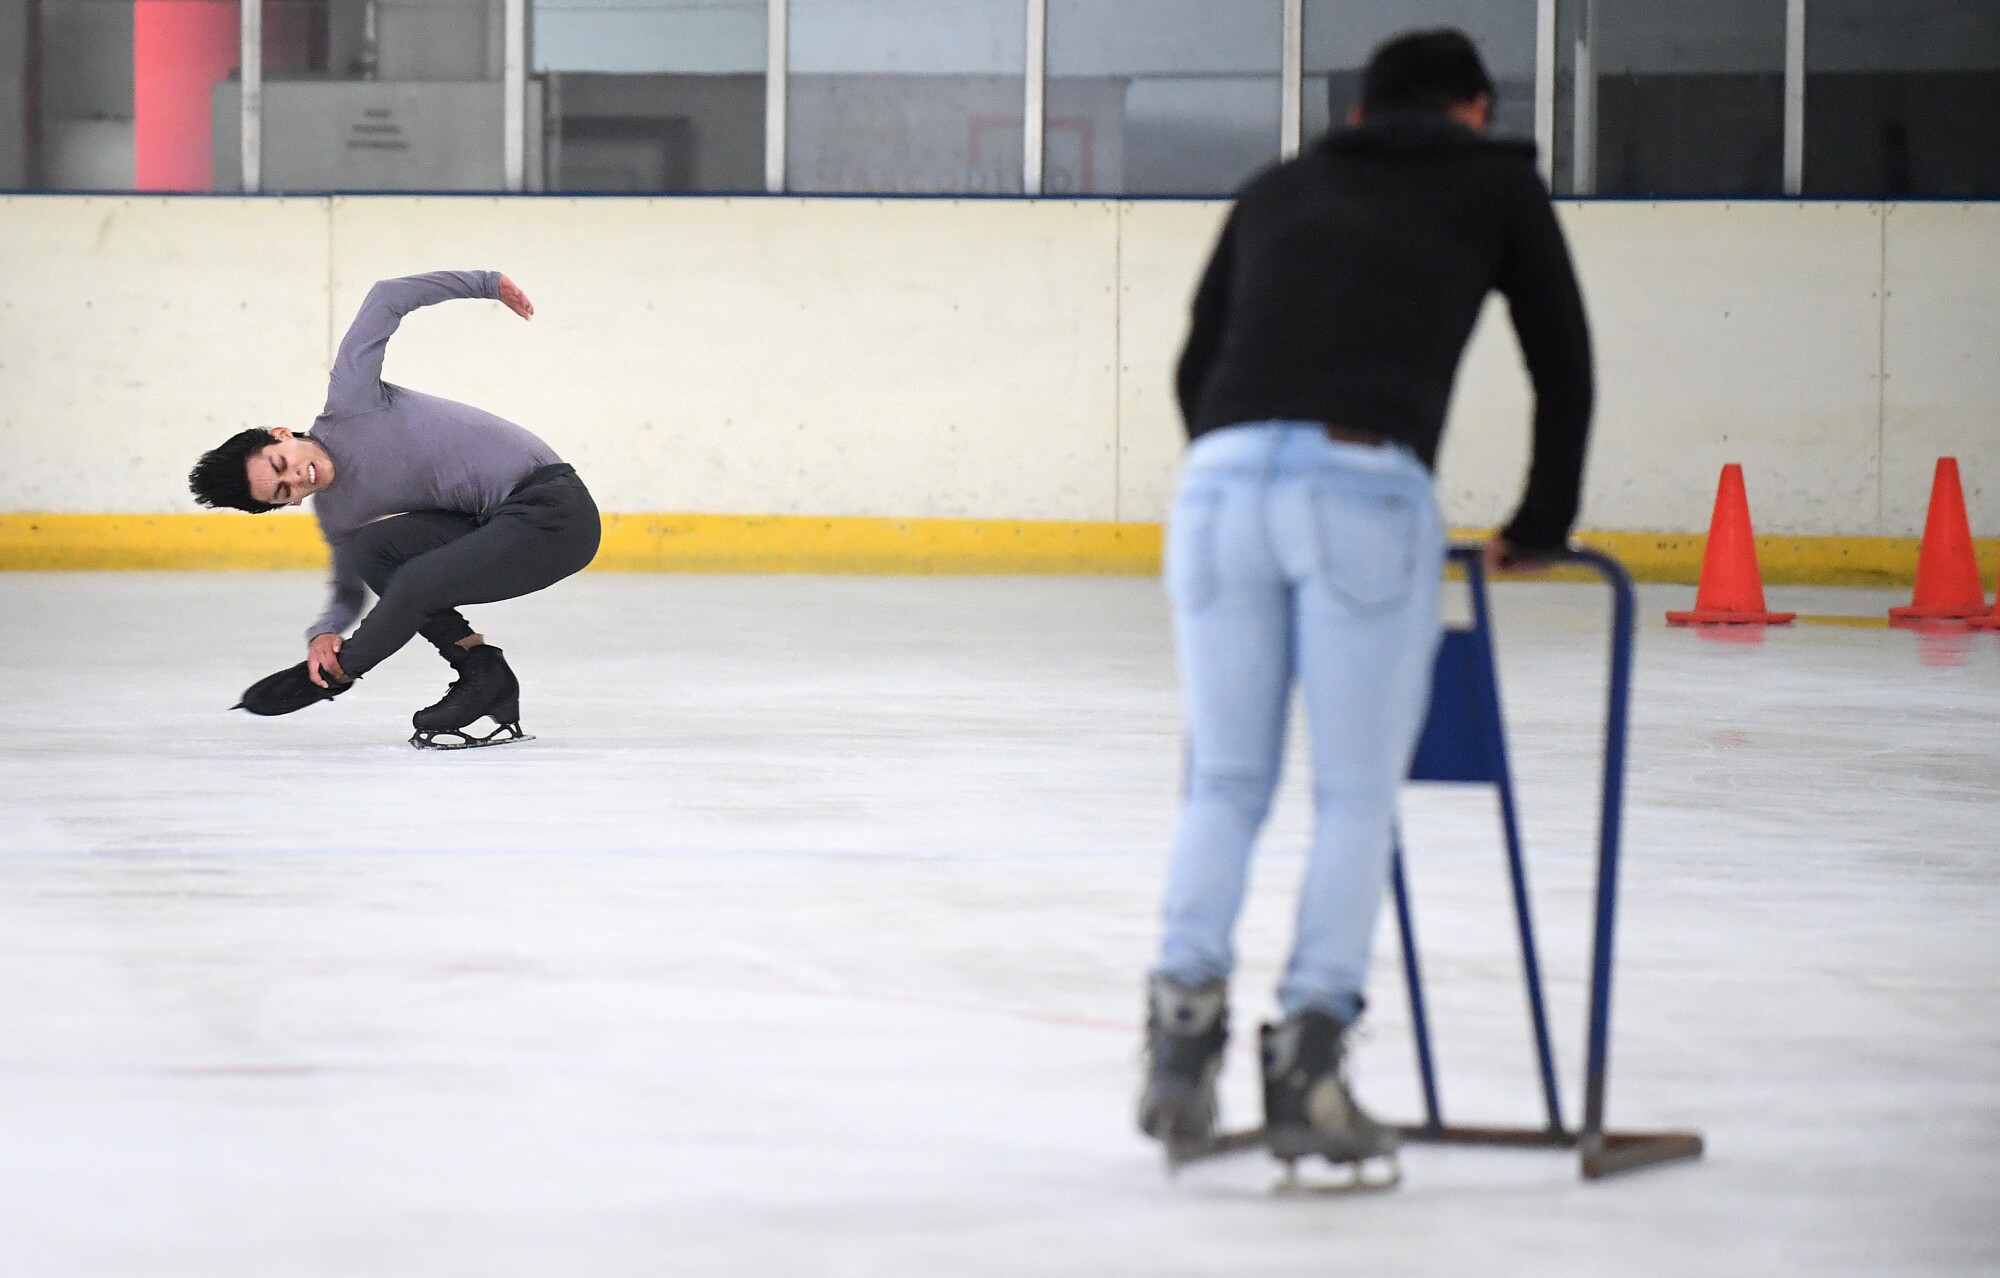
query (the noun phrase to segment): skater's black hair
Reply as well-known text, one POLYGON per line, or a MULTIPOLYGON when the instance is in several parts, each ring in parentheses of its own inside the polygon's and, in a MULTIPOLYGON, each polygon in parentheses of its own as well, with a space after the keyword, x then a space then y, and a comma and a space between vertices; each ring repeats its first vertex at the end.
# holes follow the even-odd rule
POLYGON ((1389 40, 1374 52, 1364 74, 1361 95, 1361 111, 1417 110, 1442 113, 1483 96, 1494 97, 1494 85, 1472 40, 1462 31, 1451 27, 1410 32, 1389 40))
POLYGON ((250 457, 277 440, 267 429, 249 429, 232 436, 221 445, 204 453, 189 474, 189 487, 197 501, 204 506, 219 508, 227 507, 254 513, 262 513, 280 509, 279 504, 262 502, 252 496, 248 481, 247 464, 250 457))

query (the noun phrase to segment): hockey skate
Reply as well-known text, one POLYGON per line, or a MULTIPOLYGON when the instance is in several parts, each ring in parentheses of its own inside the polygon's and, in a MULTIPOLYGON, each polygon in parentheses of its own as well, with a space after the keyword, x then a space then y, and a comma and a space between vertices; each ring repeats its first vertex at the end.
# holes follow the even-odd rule
POLYGON ((522 731, 519 722, 519 684, 499 648, 481 644, 465 651, 454 663, 459 675, 441 700, 414 713, 412 745, 419 748, 455 750, 507 744, 535 739, 522 731), (490 718, 496 726, 485 735, 472 735, 466 728, 482 717, 490 718))
POLYGON ((1141 1131, 1165 1145, 1170 1168, 1178 1163, 1177 1151, 1204 1147, 1211 1138, 1217 1121, 1216 1079, 1222 1065, 1228 1018, 1226 985, 1218 981, 1191 988, 1157 975, 1148 983, 1147 1072, 1137 1118, 1141 1131))
POLYGON ((1398 1132, 1367 1114, 1355 1100, 1344 1077, 1346 1026, 1329 1013, 1310 1009, 1260 1030, 1265 1108, 1264 1146, 1285 1165, 1285 1177, 1278 1187, 1280 1192, 1364 1192, 1391 1189, 1401 1181, 1398 1132), (1316 1156, 1349 1169, 1350 1180, 1323 1184, 1300 1180, 1298 1162, 1316 1156))
POLYGON ((1169 1170, 1234 1154, 1265 1149, 1284 1164, 1284 1173, 1275 1190, 1281 1194, 1340 1194, 1378 1192, 1394 1188, 1402 1179, 1396 1153, 1400 1139, 1395 1130, 1374 1120, 1354 1101, 1344 1079, 1344 1028, 1337 1019, 1322 1012, 1310 1011, 1260 1029, 1266 1123, 1256 1128, 1222 1132, 1168 1147, 1169 1170), (1348 1170, 1348 1179, 1329 1183, 1307 1179, 1298 1174, 1300 1161, 1317 1156, 1348 1170))

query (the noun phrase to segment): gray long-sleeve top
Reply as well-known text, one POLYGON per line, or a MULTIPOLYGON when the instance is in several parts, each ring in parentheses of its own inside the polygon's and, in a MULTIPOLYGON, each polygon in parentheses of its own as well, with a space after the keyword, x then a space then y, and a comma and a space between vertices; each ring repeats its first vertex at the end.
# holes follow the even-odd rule
POLYGON ((310 500, 332 555, 332 597, 326 610, 307 630, 307 641, 323 633, 342 634, 360 617, 367 589, 346 548, 357 529, 384 516, 421 510, 442 510, 489 516, 532 471, 560 460, 546 443, 527 430, 478 408, 387 383, 380 378, 387 345, 405 315, 420 307, 455 298, 497 299, 500 273, 492 271, 443 271, 378 282, 369 292, 339 348, 331 370, 326 404, 310 433, 333 459, 334 481, 310 500))

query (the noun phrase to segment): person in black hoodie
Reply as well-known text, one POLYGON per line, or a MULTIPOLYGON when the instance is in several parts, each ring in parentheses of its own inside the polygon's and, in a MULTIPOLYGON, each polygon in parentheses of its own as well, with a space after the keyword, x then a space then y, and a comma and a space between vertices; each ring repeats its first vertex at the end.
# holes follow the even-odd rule
POLYGON ((1276 788, 1291 686, 1300 684, 1311 733, 1317 826, 1299 899, 1295 948, 1277 994, 1285 1019, 1262 1029, 1266 1143, 1283 1158, 1317 1154, 1352 1163, 1394 1152, 1395 1134, 1356 1105, 1343 1080, 1344 1037, 1361 1013, 1371 942, 1391 856, 1396 798, 1422 726, 1438 639, 1444 536, 1431 476, 1457 366, 1488 291, 1505 296, 1536 393, 1532 463, 1522 504, 1484 552, 1498 570, 1562 549, 1576 513, 1593 393, 1589 330, 1569 256, 1530 143, 1488 138, 1494 87, 1470 39, 1456 30, 1401 35, 1373 54, 1350 125, 1251 179, 1240 192, 1199 286, 1176 384, 1191 443, 1167 536, 1166 568, 1188 714, 1187 792, 1165 892, 1163 946, 1148 983, 1147 1075, 1138 1122, 1173 1155, 1199 1149, 1215 1128, 1215 1084, 1226 1036, 1234 934, 1251 848, 1276 788))

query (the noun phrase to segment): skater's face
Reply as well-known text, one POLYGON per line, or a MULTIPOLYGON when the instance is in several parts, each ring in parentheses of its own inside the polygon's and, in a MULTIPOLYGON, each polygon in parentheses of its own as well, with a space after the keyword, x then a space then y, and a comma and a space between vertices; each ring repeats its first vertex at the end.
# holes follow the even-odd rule
POLYGON ((296 436, 284 427, 273 430, 274 443, 249 456, 246 463, 250 491, 255 500, 275 505, 296 506, 309 496, 328 487, 334 479, 334 467, 326 451, 313 440, 296 436))

